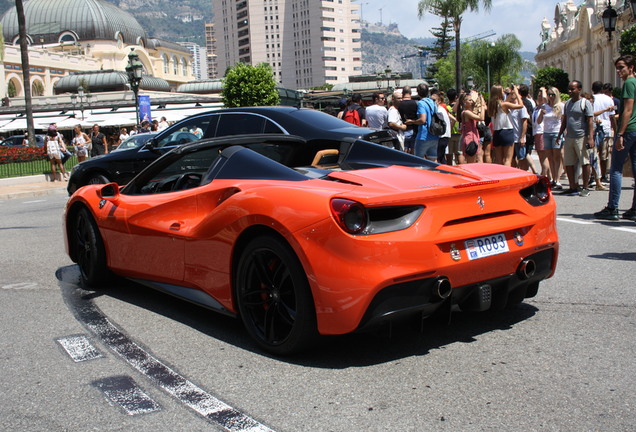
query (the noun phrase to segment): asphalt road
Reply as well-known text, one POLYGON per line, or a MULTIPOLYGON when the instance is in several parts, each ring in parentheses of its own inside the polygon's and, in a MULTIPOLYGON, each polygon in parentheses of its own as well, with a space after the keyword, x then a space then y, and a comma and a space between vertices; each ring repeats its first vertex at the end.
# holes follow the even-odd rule
MULTIPOLYGON (((326 338, 309 353, 289 359, 274 358, 257 351, 238 322, 123 280, 101 291, 84 291, 77 286, 78 270, 64 253, 61 230, 62 210, 67 197, 63 193, 34 198, 0 201, 0 325, 2 330, 0 392, 0 431, 164 431, 168 430, 337 431, 631 431, 636 430, 636 282, 636 222, 595 222, 590 215, 605 205, 607 192, 593 192, 589 198, 557 197, 561 249, 556 276, 540 285, 539 294, 511 311, 479 314, 454 313, 451 324, 427 323, 421 331, 407 326, 365 334, 326 338)), ((621 209, 626 209, 632 193, 632 179, 625 179, 621 209)))

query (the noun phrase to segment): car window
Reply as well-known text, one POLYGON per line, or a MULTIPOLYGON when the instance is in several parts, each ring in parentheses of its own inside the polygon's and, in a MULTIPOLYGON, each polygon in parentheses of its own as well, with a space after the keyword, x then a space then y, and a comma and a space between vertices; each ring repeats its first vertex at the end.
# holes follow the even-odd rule
POLYGON ((274 124, 263 116, 247 113, 224 113, 220 115, 219 124, 217 128, 216 136, 225 136, 245 134, 258 134, 266 132, 271 133, 282 133, 282 131, 274 124))
POLYGON ((128 138, 121 143, 114 151, 121 151, 131 149, 138 148, 142 146, 151 139, 153 138, 154 134, 141 134, 137 135, 134 135, 128 138))
POLYGON ((157 141, 155 147, 159 148, 176 146, 208 137, 214 136, 214 131, 217 115, 204 115, 180 122, 173 127, 167 129, 165 134, 161 134, 157 141))
POLYGON ((193 188, 201 185, 201 180, 214 162, 219 156, 219 148, 215 147, 183 153, 175 160, 154 174, 137 186, 137 190, 142 194, 151 194, 173 192, 193 188))

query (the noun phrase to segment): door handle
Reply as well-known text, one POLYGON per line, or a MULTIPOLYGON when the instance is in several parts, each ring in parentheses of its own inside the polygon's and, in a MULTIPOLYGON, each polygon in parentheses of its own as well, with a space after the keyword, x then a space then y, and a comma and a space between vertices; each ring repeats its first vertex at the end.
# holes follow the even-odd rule
POLYGON ((169 229, 172 231, 179 231, 181 227, 181 224, 179 222, 175 222, 171 224, 169 229))

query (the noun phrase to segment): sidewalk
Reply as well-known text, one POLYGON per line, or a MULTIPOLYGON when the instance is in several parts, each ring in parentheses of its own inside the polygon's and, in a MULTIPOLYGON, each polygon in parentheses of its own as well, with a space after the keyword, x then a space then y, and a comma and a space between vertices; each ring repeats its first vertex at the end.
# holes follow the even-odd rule
POLYGON ((41 196, 60 193, 66 194, 67 181, 62 181, 50 182, 49 176, 41 175, 0 179, 0 200, 4 200, 20 198, 25 198, 41 196))

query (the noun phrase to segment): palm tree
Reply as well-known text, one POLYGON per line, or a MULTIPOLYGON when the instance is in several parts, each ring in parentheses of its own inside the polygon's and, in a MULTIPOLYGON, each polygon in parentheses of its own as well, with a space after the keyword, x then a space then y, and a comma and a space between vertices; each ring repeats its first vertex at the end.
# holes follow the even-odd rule
POLYGON ((474 11, 478 11, 480 3, 486 11, 490 11, 492 4, 492 0, 420 0, 418 4, 418 15, 420 18, 427 12, 433 13, 439 16, 450 18, 453 25, 453 29, 455 34, 455 62, 456 88, 458 92, 461 87, 461 65, 460 48, 461 50, 460 35, 461 25, 463 20, 462 16, 467 10, 474 11))
POLYGON ((16 11, 18 20, 22 67, 25 97, 25 107, 27 119, 27 129, 29 137, 29 146, 36 146, 35 138, 35 134, 33 118, 32 101, 29 69, 28 47, 25 12, 22 0, 16 0, 16 11))

